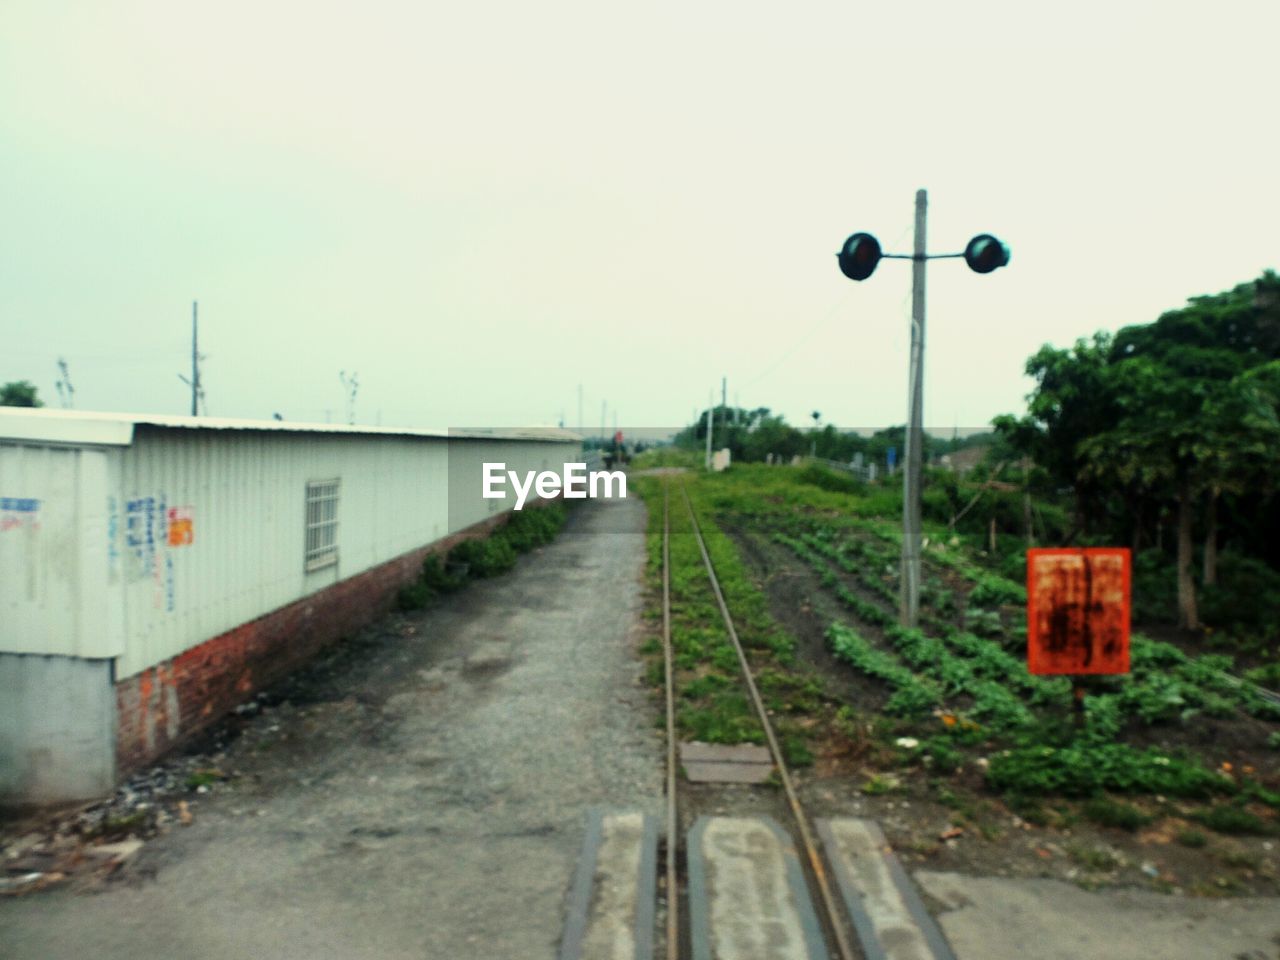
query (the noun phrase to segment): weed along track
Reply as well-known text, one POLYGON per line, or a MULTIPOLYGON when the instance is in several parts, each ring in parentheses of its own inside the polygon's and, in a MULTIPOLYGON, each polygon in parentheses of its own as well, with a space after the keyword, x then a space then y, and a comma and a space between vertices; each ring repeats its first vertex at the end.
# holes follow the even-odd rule
MULTIPOLYGON (((738 635, 687 491, 681 482, 680 493, 726 630, 740 664, 743 680, 763 731, 802 845, 809 878, 818 890, 825 930, 832 936, 839 960, 852 960, 855 955, 836 905, 827 869, 817 848, 809 818, 795 790, 785 757, 759 691, 751 666, 738 635)), ((668 701, 673 700, 674 674, 668 669, 666 680, 668 701)), ((673 715, 668 713, 668 743, 674 743, 676 735, 673 715)), ((673 814, 667 825, 668 837, 678 837, 678 826, 673 814)), ((676 855, 673 844, 669 842, 667 854, 669 876, 676 855)), ((668 509, 668 492, 664 488, 664 511, 668 509)), ((672 789, 677 779, 671 774, 667 788, 672 789)), ((666 642, 667 660, 670 664, 668 637, 666 642)), ((668 555, 669 545, 664 543, 664 555, 668 555)), ((669 523, 664 518, 664 526, 669 530, 669 523)), ((669 531, 664 539, 669 541, 669 531)))

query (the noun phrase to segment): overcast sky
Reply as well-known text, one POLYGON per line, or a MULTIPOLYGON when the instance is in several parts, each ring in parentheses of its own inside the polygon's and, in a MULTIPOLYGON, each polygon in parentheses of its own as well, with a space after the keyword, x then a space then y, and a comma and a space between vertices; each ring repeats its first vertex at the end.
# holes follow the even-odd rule
POLYGON ((1040 346, 1142 321, 1280 265, 1275 49, 1280 3, 813 3, 405 2, 325 3, 3 2, 0 24, 0 380, 31 379, 52 407, 59 355, 68 360, 78 408, 185 413, 192 299, 199 299, 208 412, 216 416, 344 418, 341 370, 359 372, 358 420, 387 425, 518 425, 576 421, 581 382, 587 426, 598 426, 602 398, 624 426, 682 426, 727 374, 730 403, 770 407, 802 423, 813 409, 840 426, 877 426, 905 421, 910 265, 888 260, 861 285, 839 274, 834 255, 849 232, 869 230, 890 250, 910 252, 914 190, 929 189, 929 250, 957 252, 974 233, 995 232, 1012 246, 1011 266, 983 277, 950 260, 929 265, 926 424, 969 427, 1025 406, 1024 360, 1040 346))

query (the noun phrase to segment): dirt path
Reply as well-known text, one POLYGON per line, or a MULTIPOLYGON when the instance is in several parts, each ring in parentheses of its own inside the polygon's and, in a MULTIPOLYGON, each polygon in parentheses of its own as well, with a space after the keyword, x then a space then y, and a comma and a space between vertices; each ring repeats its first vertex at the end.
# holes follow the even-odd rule
POLYGON ((633 651, 641 602, 644 507, 633 501, 592 501, 576 512, 559 541, 524 558, 514 573, 477 585, 422 614, 389 617, 361 640, 365 654, 327 672, 251 722, 217 760, 236 777, 193 799, 194 822, 154 839, 110 882, 92 894, 62 889, 0 901, 0 941, 9 960, 83 957, 296 958, 552 958, 560 933, 564 902, 589 806, 661 807, 661 745, 633 651))

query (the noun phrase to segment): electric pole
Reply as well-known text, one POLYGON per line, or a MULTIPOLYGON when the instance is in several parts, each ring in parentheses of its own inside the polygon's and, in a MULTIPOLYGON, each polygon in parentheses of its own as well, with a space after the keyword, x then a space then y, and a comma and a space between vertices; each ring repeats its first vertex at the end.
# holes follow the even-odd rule
POLYGON ((204 394, 200 379, 199 363, 202 358, 198 351, 198 302, 193 301, 192 310, 192 339, 191 362, 191 375, 190 379, 180 373, 178 378, 191 387, 191 415, 196 417, 199 413, 199 405, 204 401, 204 394))
POLYGON ((722 393, 721 416, 721 422, 722 432, 727 428, 728 420, 727 397, 727 377, 722 376, 722 393))
POLYGON ((191 416, 198 416, 198 398, 200 390, 199 371, 198 336, 198 303, 193 300, 192 319, 192 405, 191 416))
POLYGON ((358 389, 358 375, 355 371, 348 379, 344 371, 340 371, 340 380, 347 394, 347 421, 349 425, 354 425, 356 421, 356 400, 358 389))
POLYGON ((901 561, 900 622, 906 626, 915 626, 918 620, 921 578, 921 524, 922 518, 921 493, 923 440, 922 414, 923 406, 923 365, 925 326, 925 291, 927 192, 921 188, 915 195, 915 229, 912 280, 912 320, 911 324, 908 423, 905 444, 903 520, 904 532, 901 561))
POLYGON ((862 281, 871 276, 882 258, 909 259, 913 261, 912 314, 909 378, 909 409, 905 440, 904 469, 903 535, 900 578, 900 620, 903 626, 914 627, 918 621, 921 574, 922 529, 921 486, 923 472, 923 367, 925 324, 925 266, 928 259, 963 258, 974 273, 986 274, 1009 264, 1010 252, 1008 246, 990 234, 979 234, 970 240, 963 253, 927 254, 926 249, 927 192, 922 189, 916 192, 914 252, 910 254, 883 253, 878 240, 870 233, 860 232, 848 237, 837 256, 841 272, 851 280, 862 281))
POLYGON ((706 417, 706 440, 705 469, 710 472, 712 464, 712 444, 714 399, 713 398, 713 392, 709 391, 707 412, 706 417))
POLYGON ((577 432, 581 433, 583 429, 583 386, 580 382, 578 385, 578 403, 576 428, 577 432))
POLYGON ((56 387, 63 409, 70 409, 74 407, 74 389, 70 380, 67 361, 62 357, 58 357, 57 365, 60 371, 60 378, 56 383, 56 387))

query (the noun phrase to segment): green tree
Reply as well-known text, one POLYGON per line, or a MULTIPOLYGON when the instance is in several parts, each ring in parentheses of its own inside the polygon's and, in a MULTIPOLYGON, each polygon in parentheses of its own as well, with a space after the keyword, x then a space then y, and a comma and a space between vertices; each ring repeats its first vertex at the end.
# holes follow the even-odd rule
MULTIPOLYGON (((1275 513, 1280 435, 1277 413, 1280 385, 1280 278, 1270 271, 1254 281, 1217 295, 1191 298, 1185 307, 1165 313, 1154 323, 1128 326, 1112 337, 1102 332, 1064 351, 1046 345, 1028 361, 1027 372, 1037 380, 1024 418, 1000 417, 993 421, 1002 445, 1031 455, 1055 483, 1072 487, 1080 528, 1105 534, 1128 526, 1134 549, 1140 546, 1150 507, 1159 519, 1171 505, 1176 515, 1176 561, 1179 619, 1187 628, 1199 625, 1193 565, 1197 524, 1203 533, 1203 583, 1216 581, 1220 500, 1247 500, 1252 513, 1275 513)), ((1259 542, 1248 521, 1237 517, 1231 534, 1259 542)))
POLYGON ((35 407, 41 407, 44 403, 37 397, 37 388, 27 380, 8 382, 0 386, 0 406, 35 407))

